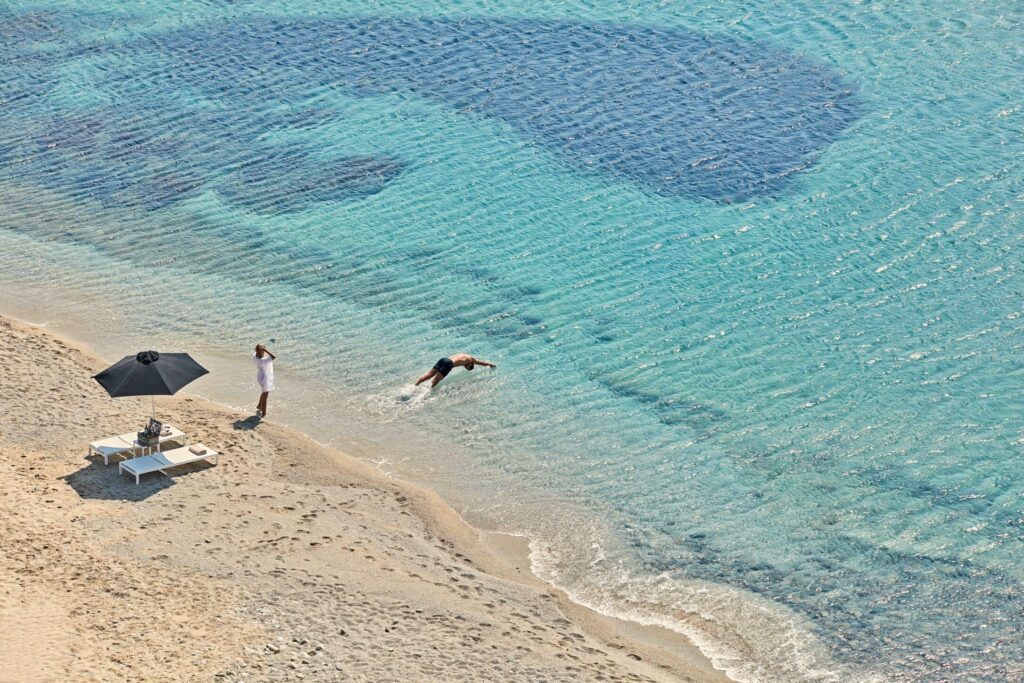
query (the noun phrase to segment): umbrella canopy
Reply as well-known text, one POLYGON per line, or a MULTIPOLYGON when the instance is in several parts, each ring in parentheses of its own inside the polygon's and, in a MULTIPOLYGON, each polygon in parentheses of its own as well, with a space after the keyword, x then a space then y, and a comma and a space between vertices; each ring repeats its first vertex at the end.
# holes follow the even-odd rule
POLYGON ((112 397, 166 395, 171 395, 194 380, 209 372, 185 353, 159 353, 155 351, 144 351, 132 356, 128 356, 110 367, 94 376, 112 397))

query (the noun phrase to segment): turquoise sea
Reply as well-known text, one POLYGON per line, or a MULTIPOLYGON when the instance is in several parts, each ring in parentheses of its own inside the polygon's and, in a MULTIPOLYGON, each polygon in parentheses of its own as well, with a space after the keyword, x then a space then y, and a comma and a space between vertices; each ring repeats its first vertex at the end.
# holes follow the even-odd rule
POLYGON ((239 359, 238 372, 210 376, 250 401, 249 348, 260 339, 280 354, 274 408, 335 444, 366 438, 391 455, 381 466, 437 487, 473 522, 530 537, 535 571, 594 609, 685 632, 739 681, 1024 681, 1024 281, 1024 4, 1010 0, 794 2, 423 2, 225 2, 7 2, 0 13, 0 292, 44 316, 77 303, 96 334, 126 354, 146 345, 239 359), (454 373, 430 396, 409 385, 438 358, 462 350, 497 362, 498 369, 454 373))

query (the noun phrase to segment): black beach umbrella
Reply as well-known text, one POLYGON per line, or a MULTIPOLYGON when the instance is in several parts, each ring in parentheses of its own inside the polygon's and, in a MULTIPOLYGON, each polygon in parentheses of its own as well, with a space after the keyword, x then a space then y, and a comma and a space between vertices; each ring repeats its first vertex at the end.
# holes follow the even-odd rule
POLYGON ((155 351, 143 351, 132 356, 128 356, 93 377, 105 388, 111 397, 168 395, 172 395, 186 385, 209 372, 185 353, 159 353, 155 351))

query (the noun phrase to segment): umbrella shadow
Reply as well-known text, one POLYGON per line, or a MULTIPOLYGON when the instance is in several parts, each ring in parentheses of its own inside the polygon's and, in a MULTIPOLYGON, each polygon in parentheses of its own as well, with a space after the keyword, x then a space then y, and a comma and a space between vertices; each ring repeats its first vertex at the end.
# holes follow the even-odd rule
POLYGON ((233 426, 235 430, 251 431, 256 429, 260 424, 262 420, 259 416, 252 416, 247 418, 234 421, 233 426))
POLYGON ((137 486, 134 477, 120 473, 117 464, 113 461, 108 465, 104 465, 101 458, 90 458, 89 463, 80 469, 61 478, 83 499, 102 500, 119 500, 131 502, 139 502, 175 484, 171 478, 157 473, 142 476, 137 486))

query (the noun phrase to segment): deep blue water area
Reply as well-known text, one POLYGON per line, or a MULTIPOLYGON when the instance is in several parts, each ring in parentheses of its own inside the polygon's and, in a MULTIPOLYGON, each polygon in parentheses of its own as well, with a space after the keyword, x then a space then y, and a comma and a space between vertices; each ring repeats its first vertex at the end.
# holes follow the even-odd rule
MULTIPOLYGON (((193 28, 86 50, 90 58, 127 57, 131 77, 112 66, 107 82, 109 91, 147 100, 124 121, 116 112, 85 108, 80 118, 43 120, 35 142, 47 151, 14 150, 52 168, 66 165, 71 173, 116 176, 109 164, 153 164, 149 177, 135 178, 127 188, 110 179, 95 190, 104 200, 159 208, 224 173, 225 169, 257 159, 259 167, 238 175, 226 195, 239 198, 238 186, 272 171, 282 150, 252 145, 269 129, 313 127, 338 118, 328 110, 293 108, 325 87, 361 96, 408 93, 437 100, 463 114, 498 118, 528 135, 580 170, 611 174, 666 196, 690 196, 728 203, 780 192, 857 118, 858 106, 851 87, 835 71, 770 46, 702 33, 617 24, 471 18, 456 20, 436 19, 360 18, 335 21, 259 20, 193 28), (152 102, 154 89, 194 90, 217 107, 213 112, 188 106, 180 100, 152 102), (184 152, 198 155, 187 177, 171 173, 159 161, 184 152), (176 123, 188 131, 188 142, 166 136, 176 123)), ((327 201, 376 192, 402 169, 400 160, 358 160, 354 166, 343 160, 324 160, 322 170, 301 173, 319 191, 279 204, 280 210, 302 210, 292 202, 327 201)), ((62 58, 83 56, 81 47, 65 53, 51 42, 64 34, 64 22, 48 15, 6 20, 6 32, 18 35, 8 50, 40 49, 14 80, 21 100, 34 87, 44 88, 62 58)), ((275 202, 256 202, 264 211, 275 202)))

